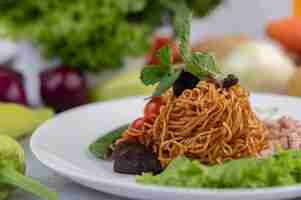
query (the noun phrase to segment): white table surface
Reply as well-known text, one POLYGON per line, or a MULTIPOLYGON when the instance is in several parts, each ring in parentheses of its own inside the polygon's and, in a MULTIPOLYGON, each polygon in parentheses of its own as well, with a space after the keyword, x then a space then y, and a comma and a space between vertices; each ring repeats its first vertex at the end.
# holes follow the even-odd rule
MULTIPOLYGON (((42 165, 34 156, 31 152, 29 146, 29 140, 27 139, 21 142, 25 150, 27 157, 27 175, 31 176, 45 185, 49 187, 49 188, 58 192, 61 200, 126 200, 126 198, 122 198, 99 192, 79 185, 65 178, 58 175, 53 171, 42 165)), ((36 198, 30 194, 26 193, 22 191, 18 190, 13 194, 9 200, 39 200, 39 198, 36 198)))

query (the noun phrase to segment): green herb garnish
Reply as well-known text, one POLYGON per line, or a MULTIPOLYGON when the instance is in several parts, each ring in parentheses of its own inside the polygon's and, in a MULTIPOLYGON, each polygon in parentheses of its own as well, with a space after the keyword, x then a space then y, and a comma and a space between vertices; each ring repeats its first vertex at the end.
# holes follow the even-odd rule
POLYGON ((195 76, 201 79, 205 77, 207 77, 211 74, 214 74, 219 73, 219 68, 218 70, 217 65, 214 56, 208 53, 204 53, 196 52, 190 56, 188 61, 186 64, 186 70, 195 76))
POLYGON ((160 65, 166 68, 170 68, 172 65, 172 52, 171 48, 164 46, 166 47, 161 48, 159 51, 159 53, 160 65))
POLYGON ((153 96, 159 96, 165 92, 165 91, 169 89, 178 78, 180 74, 180 72, 179 71, 175 71, 170 73, 169 73, 164 76, 160 81, 159 84, 155 90, 155 93, 154 91, 153 96))
POLYGON ((189 62, 191 55, 189 44, 190 38, 191 29, 192 13, 189 9, 185 9, 185 6, 182 11, 178 11, 178 13, 175 17, 175 30, 176 34, 180 39, 180 45, 179 43, 180 51, 181 55, 185 62, 185 63, 189 62))
POLYGON ((130 126, 128 125, 124 125, 112 131, 111 131, 103 136, 102 136, 89 146, 89 151, 96 157, 102 159, 108 159, 111 155, 112 152, 110 147, 117 139, 121 137, 122 133, 130 126))
POLYGON ((152 65, 145 66, 141 73, 141 78, 142 82, 146 85, 152 85, 157 83, 161 81, 160 80, 171 72, 172 66, 172 52, 170 48, 166 46, 159 50, 159 56, 158 54, 160 61, 160 65, 156 66, 152 65))
POLYGON ((141 78, 142 82, 146 85, 151 85, 159 83, 152 96, 159 96, 161 95, 172 86, 179 76, 182 70, 183 70, 192 74, 201 80, 206 80, 210 77, 216 77, 220 72, 215 61, 214 56, 208 53, 192 52, 190 51, 189 42, 190 34, 191 30, 192 12, 185 4, 181 4, 177 6, 170 4, 170 7, 174 8, 175 14, 175 34, 179 37, 180 41, 179 45, 180 53, 182 57, 184 62, 182 67, 176 67, 172 62, 173 58, 171 48, 167 46, 164 47, 159 50, 159 55, 160 64, 155 66, 145 66, 141 73, 141 78))
POLYGON ((146 85, 153 85, 159 82, 162 78, 163 77, 167 74, 168 74, 169 70, 164 67, 158 66, 150 66, 151 65, 144 67, 144 68, 141 73, 141 79, 145 86, 146 85))

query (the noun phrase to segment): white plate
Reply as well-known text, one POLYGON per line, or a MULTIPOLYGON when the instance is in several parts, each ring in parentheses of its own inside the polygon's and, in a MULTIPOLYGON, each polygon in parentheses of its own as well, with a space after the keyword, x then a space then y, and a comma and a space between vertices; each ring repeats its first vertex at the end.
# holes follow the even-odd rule
MULTIPOLYGON (((108 161, 97 160, 90 155, 87 149, 90 144, 97 138, 108 131, 130 122, 142 114, 144 101, 142 97, 139 98, 130 98, 112 102, 100 103, 84 106, 61 114, 47 122, 38 129, 33 136, 31 142, 31 148, 36 157, 45 165, 54 170, 63 176, 67 177, 78 183, 97 190, 121 196, 139 199, 152 200, 158 199, 189 200, 209 199, 211 200, 232 199, 230 200, 239 199, 249 200, 258 199, 276 199, 291 198, 301 196, 301 186, 267 188, 261 189, 238 189, 224 190, 202 189, 191 189, 151 186, 136 184, 134 176, 114 173, 112 169, 112 163, 108 161)), ((301 119, 301 99, 282 96, 260 95, 253 95, 252 98, 253 105, 258 105, 264 107, 279 107, 281 113, 288 113, 297 119, 301 119)))

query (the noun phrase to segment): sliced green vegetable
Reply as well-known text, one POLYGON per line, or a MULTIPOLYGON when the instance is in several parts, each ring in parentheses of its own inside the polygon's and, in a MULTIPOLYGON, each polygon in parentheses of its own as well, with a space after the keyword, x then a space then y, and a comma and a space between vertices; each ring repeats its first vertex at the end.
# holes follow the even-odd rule
POLYGON ((112 131, 111 131, 98 139, 93 143, 89 146, 89 151, 96 157, 102 159, 108 159, 111 155, 112 152, 111 151, 110 147, 122 134, 129 126, 128 124, 123 126, 122 126, 112 131))
POLYGON ((19 188, 31 193, 46 200, 58 200, 58 195, 55 193, 50 191, 44 186, 29 177, 25 177, 25 155, 24 151, 20 145, 16 141, 10 137, 4 135, 0 135, 0 200, 4 200, 14 189, 19 188))
POLYGON ((269 158, 260 160, 255 158, 240 159, 227 162, 221 165, 207 166, 201 164, 196 160, 191 160, 185 157, 179 157, 173 161, 171 163, 161 174, 155 176, 149 173, 147 173, 137 178, 137 182, 145 184, 151 184, 168 186, 189 187, 225 188, 254 188, 291 185, 301 183, 301 151, 295 150, 290 150, 281 152, 269 158))
POLYGON ((38 182, 30 178, 25 176, 22 174, 18 172, 12 167, 3 167, 0 171, 0 183, 5 184, 12 186, 14 186, 24 190, 44 199, 53 200, 58 200, 58 196, 55 192, 50 192, 46 187, 42 185, 38 182))

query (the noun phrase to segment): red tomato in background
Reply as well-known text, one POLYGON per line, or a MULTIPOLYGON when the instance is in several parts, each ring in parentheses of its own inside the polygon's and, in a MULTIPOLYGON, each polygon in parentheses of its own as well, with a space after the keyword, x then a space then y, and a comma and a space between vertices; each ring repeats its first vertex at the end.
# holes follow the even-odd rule
POLYGON ((162 98, 160 97, 153 97, 146 105, 144 109, 144 119, 147 121, 153 121, 160 113, 160 108, 162 104, 162 98))
POLYGON ((144 120, 144 118, 143 117, 139 117, 141 118, 137 118, 132 124, 131 127, 135 129, 139 130, 143 128, 144 120))
POLYGON ((173 63, 177 63, 181 61, 180 52, 179 48, 178 48, 176 43, 171 37, 165 36, 157 36, 155 38, 150 51, 146 58, 148 64, 156 65, 160 64, 160 62, 158 56, 158 50, 163 47, 168 45, 171 47, 173 56, 173 63))

